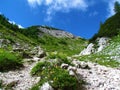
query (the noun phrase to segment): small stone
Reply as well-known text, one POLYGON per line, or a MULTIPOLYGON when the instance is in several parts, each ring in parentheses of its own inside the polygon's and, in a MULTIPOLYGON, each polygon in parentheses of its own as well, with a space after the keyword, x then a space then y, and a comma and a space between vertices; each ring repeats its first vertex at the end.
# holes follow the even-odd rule
POLYGON ((19 81, 20 80, 17 80, 9 82, 6 86, 10 87, 14 87, 19 81))
POLYGON ((46 56, 46 54, 43 50, 42 52, 38 53, 38 58, 42 58, 46 56))
POLYGON ((71 70, 70 69, 69 74, 70 76, 74 76, 76 74, 71 70))
POLYGON ((89 71, 90 74, 92 74, 92 71, 89 71))
POLYGON ((75 72, 77 71, 77 68, 75 67, 69 66, 68 69, 69 72, 71 70, 75 72))
POLYGON ((66 69, 70 66, 69 65, 64 63, 61 65, 61 68, 66 69))
POLYGON ((35 82, 39 82, 41 78, 40 77, 36 77, 35 82))
POLYGON ((41 86, 39 90, 54 90, 51 85, 47 82, 45 83, 41 86))

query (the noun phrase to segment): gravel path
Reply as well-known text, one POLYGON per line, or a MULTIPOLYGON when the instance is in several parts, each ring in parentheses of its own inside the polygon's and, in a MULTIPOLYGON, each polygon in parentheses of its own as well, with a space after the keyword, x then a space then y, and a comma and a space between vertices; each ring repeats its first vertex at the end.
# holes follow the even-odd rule
POLYGON ((3 80, 3 84, 13 86, 13 90, 28 90, 35 84, 40 80, 40 77, 32 77, 30 74, 31 69, 32 69, 37 62, 32 62, 34 63, 29 64, 31 63, 25 63, 24 65, 25 67, 21 70, 11 71, 4 73, 0 73, 0 80, 3 80))
POLYGON ((86 90, 120 90, 120 69, 117 69, 103 66, 96 64, 95 64, 88 62, 89 63, 85 63, 92 69, 84 69, 78 68, 77 71, 78 74, 82 75, 82 76, 85 80, 86 82, 87 80, 87 84, 84 86, 88 89, 86 90))

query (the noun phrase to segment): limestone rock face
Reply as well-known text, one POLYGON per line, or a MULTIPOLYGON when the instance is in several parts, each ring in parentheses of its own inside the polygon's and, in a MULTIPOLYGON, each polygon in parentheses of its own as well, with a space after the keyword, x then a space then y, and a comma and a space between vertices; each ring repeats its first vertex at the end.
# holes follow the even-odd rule
POLYGON ((80 54, 81 55, 88 55, 94 52, 95 48, 94 50, 94 45, 95 44, 91 43, 87 46, 88 47, 84 49, 80 54))
POLYGON ((109 38, 105 37, 101 37, 103 38, 99 38, 97 39, 98 45, 99 46, 97 52, 99 52, 103 50, 108 44, 109 38))
POLYGON ((65 37, 69 38, 73 38, 76 37, 72 34, 61 30, 50 30, 46 28, 39 27, 38 29, 42 32, 53 36, 59 38, 63 37, 61 38, 65 37))
POLYGON ((88 48, 86 48, 82 51, 81 52, 79 55, 79 56, 83 55, 87 55, 98 52, 102 51, 105 47, 109 45, 109 41, 110 39, 106 37, 100 37, 102 38, 97 38, 96 40, 96 44, 91 43, 86 47, 88 48))

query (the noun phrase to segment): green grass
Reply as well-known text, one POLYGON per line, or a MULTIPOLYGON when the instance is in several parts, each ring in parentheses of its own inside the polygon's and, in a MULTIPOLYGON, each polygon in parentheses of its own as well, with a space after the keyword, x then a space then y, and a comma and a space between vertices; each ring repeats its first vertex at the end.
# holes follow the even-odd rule
POLYGON ((12 70, 18 69, 23 66, 22 63, 22 61, 20 57, 14 54, 4 50, 0 49, 0 72, 2 72, 12 70))
POLYGON ((67 64, 72 65, 71 62, 71 60, 67 59, 67 55, 63 53, 60 52, 59 54, 59 52, 57 53, 52 52, 48 54, 50 55, 47 56, 48 61, 50 59, 54 59, 52 60, 57 59, 58 64, 61 65, 62 63, 66 63, 67 64))
POLYGON ((76 39, 64 38, 57 38, 50 36, 46 35, 44 36, 40 38, 39 37, 39 41, 41 45, 41 46, 45 51, 49 53, 50 52, 55 52, 56 51, 60 53, 67 54, 65 55, 69 56, 80 53, 80 52, 85 46, 86 41, 82 39, 78 38, 80 39, 76 39))
POLYGON ((110 67, 119 67, 120 66, 120 62, 117 61, 110 58, 112 56, 110 55, 104 55, 100 54, 102 55, 98 54, 90 54, 92 55, 88 55, 77 57, 77 59, 81 60, 79 61, 84 61, 89 62, 87 61, 98 63, 98 64, 110 67))

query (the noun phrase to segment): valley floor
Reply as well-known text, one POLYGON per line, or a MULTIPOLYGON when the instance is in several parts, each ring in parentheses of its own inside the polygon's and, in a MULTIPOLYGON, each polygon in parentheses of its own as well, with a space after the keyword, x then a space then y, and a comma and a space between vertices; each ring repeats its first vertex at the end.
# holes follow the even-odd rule
MULTIPOLYGON (((78 76, 83 78, 86 82, 85 86, 87 90, 120 90, 120 69, 118 69, 102 66, 94 63, 86 62, 82 62, 86 64, 91 68, 89 69, 87 69, 77 68, 77 72, 78 76)), ((34 63, 26 63, 24 69, 17 71, 11 71, 4 73, 0 73, 0 80, 3 80, 4 84, 7 84, 9 86, 13 86, 13 90, 28 90, 36 83, 40 80, 40 77, 31 77, 30 72, 32 68, 37 62, 32 62, 34 63)))

